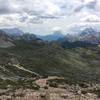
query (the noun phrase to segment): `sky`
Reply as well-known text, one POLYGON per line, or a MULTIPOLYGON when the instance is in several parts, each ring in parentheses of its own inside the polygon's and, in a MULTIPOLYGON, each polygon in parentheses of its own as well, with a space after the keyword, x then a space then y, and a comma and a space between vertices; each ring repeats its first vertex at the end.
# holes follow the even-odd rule
POLYGON ((93 26, 100 26, 100 0, 0 0, 0 28, 12 28, 14 27, 22 29, 23 31, 41 35, 49 34, 56 30, 59 30, 65 33, 70 29, 74 29, 75 27, 92 25, 93 26))

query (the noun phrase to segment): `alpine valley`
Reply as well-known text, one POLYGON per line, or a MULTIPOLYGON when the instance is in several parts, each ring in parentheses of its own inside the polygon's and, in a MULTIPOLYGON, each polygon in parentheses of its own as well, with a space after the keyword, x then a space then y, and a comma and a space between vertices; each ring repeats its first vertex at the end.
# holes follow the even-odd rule
MULTIPOLYGON (((91 100, 95 97, 99 99, 94 99, 93 100, 100 100, 99 96, 100 96, 100 32, 95 29, 90 27, 86 27, 86 28, 76 34, 63 34, 62 32, 58 31, 54 31, 51 35, 41 36, 33 34, 27 33, 25 33, 21 30, 17 28, 7 29, 0 29, 0 88, 5 91, 0 91, 1 99, 2 100, 18 100, 17 97, 23 98, 21 100, 26 100, 24 96, 27 97, 26 93, 30 95, 28 100, 34 100, 31 99, 30 90, 32 94, 33 92, 38 93, 39 97, 42 98, 41 100, 53 100, 49 99, 51 96, 47 99, 46 99, 48 96, 47 92, 49 93, 53 92, 56 93, 60 99, 53 99, 54 100, 91 100), (83 93, 84 97, 84 98, 79 95, 83 93), (67 98, 72 96, 72 99, 67 99, 67 98), (7 98, 11 99, 2 99, 3 97, 7 98), (90 99, 84 99, 86 96, 90 99), (67 91, 69 95, 66 94, 66 90, 67 91), (60 96, 58 95, 59 94, 64 93, 60 96), (82 97, 83 99, 76 99, 82 97), (9 93, 10 97, 7 96, 9 93), (42 84, 38 84, 41 83, 42 81, 42 84), (54 87, 55 91, 53 89, 54 87), (57 94, 58 93, 55 92, 60 92, 57 94)), ((41 99, 37 99, 33 98, 35 100, 39 100, 41 99)))

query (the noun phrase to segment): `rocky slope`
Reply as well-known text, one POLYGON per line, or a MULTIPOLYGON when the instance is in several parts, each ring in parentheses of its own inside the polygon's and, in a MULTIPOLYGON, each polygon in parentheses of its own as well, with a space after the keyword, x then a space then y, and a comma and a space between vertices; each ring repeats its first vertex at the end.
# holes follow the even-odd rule
POLYGON ((52 76, 54 77, 43 78, 34 80, 35 79, 31 79, 30 82, 28 78, 28 80, 24 80, 14 81, 16 82, 9 80, 10 81, 4 80, 5 81, 1 80, 4 85, 6 81, 7 82, 9 83, 6 88, 3 88, 3 85, 1 90, 0 88, 0 99, 3 100, 100 100, 100 85, 96 84, 88 84, 84 83, 79 85, 70 85, 63 82, 63 84, 61 83, 59 83, 62 79, 63 80, 65 79, 61 77, 52 76), (20 85, 17 85, 18 82, 21 82, 20 85), (21 85, 22 83, 22 87, 21 85), (58 79, 58 82, 57 81, 58 79))
POLYGON ((98 45, 100 44, 100 32, 99 32, 94 29, 90 27, 91 28, 86 28, 80 32, 76 34, 67 34, 64 38, 60 38, 59 37, 58 42, 60 42, 63 47, 67 48, 82 47, 86 47, 98 45))
POLYGON ((7 35, 6 34, 4 31, 0 30, 0 48, 5 48, 14 46, 14 45, 11 38, 7 35))

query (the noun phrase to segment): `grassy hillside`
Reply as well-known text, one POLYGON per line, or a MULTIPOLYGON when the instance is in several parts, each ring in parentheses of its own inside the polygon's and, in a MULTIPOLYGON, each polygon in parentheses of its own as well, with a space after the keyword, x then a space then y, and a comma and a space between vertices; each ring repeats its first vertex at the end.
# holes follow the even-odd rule
POLYGON ((67 49, 63 48, 57 44, 43 43, 35 43, 37 42, 30 43, 26 43, 22 41, 16 41, 15 44, 17 46, 13 47, 4 49, 0 49, 0 73, 2 77, 17 77, 33 77, 34 75, 34 73, 30 73, 33 72, 34 72, 40 75, 41 76, 49 76, 51 75, 62 76, 65 78, 66 82, 74 83, 83 82, 100 82, 100 47, 95 47, 79 48, 75 48, 67 49), (17 64, 19 65, 19 67, 13 66, 17 64), (22 69, 24 68, 25 70, 22 69), (31 72, 29 72, 30 70, 31 72), (22 68, 19 68, 20 67, 22 68))

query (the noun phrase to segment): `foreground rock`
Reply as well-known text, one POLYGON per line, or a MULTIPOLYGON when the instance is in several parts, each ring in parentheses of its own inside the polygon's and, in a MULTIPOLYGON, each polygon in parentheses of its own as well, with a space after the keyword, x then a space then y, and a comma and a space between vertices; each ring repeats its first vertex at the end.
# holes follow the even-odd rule
POLYGON ((6 89, 0 89, 0 100, 100 100, 98 93, 99 95, 99 85, 93 85, 91 86, 87 85, 84 87, 82 87, 78 85, 70 85, 66 84, 62 83, 64 84, 59 84, 59 82, 57 86, 55 86, 51 85, 47 82, 51 80, 55 80, 59 79, 60 80, 64 78, 54 77, 49 77, 47 78, 46 78, 35 80, 35 85, 36 83, 39 87, 39 89, 38 90, 24 87, 24 88, 15 89, 10 86, 6 89))

